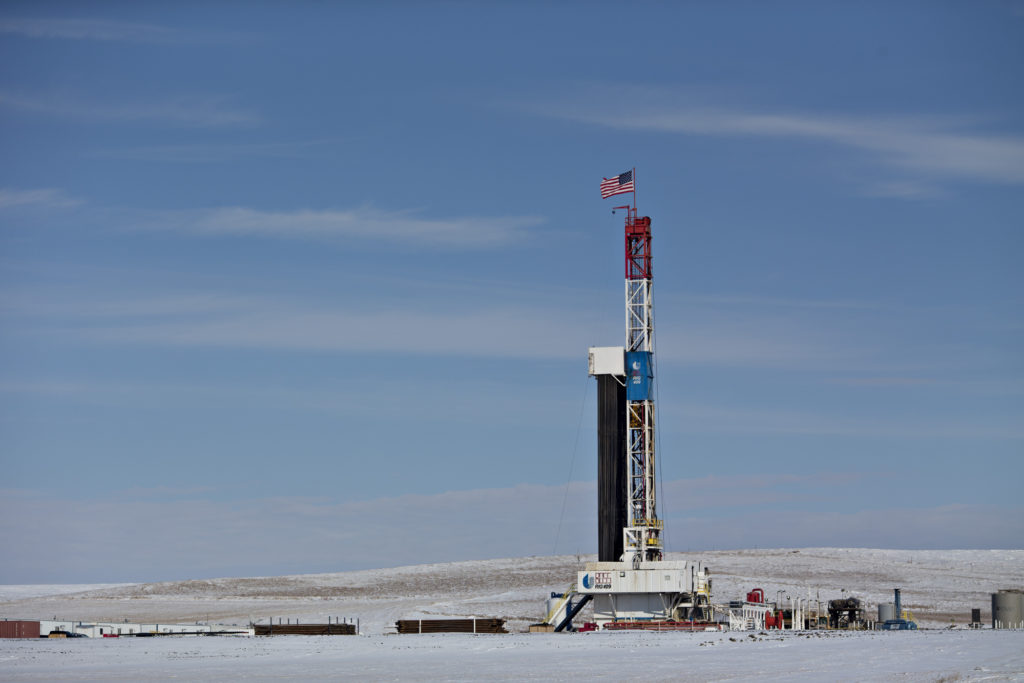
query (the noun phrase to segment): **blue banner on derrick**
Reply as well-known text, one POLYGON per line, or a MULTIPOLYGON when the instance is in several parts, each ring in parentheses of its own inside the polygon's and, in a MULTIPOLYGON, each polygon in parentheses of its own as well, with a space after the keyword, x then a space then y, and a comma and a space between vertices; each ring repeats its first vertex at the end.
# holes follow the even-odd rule
POLYGON ((626 352, 625 356, 627 376, 627 401, 639 401, 652 400, 653 368, 651 352, 626 352))

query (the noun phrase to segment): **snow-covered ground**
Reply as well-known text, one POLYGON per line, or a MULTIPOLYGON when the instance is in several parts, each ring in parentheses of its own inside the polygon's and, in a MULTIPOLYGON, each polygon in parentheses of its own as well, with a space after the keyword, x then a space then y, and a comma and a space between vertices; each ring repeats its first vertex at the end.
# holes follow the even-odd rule
POLYGON ((879 602, 892 602, 894 587, 902 588, 902 602, 924 626, 940 626, 969 621, 970 608, 982 608, 983 621, 990 621, 991 594, 1002 588, 1024 588, 1024 550, 898 550, 823 548, 725 551, 698 554, 713 570, 715 600, 722 600, 744 592, 755 585, 764 588, 767 599, 775 600, 779 589, 795 597, 828 599, 851 596, 858 597, 873 609, 879 602))
POLYGON ((903 601, 922 627, 937 629, 920 632, 749 636, 745 634, 521 634, 528 624, 540 619, 543 599, 552 591, 565 591, 585 557, 533 557, 427 565, 315 575, 218 579, 102 586, 22 587, 0 586, 0 618, 193 623, 200 621, 242 624, 276 618, 322 623, 334 617, 359 619, 364 637, 236 639, 232 638, 0 641, 0 680, 99 680, 178 677, 199 680, 227 678, 331 677, 446 679, 616 678, 745 680, 786 672, 786 678, 850 680, 899 678, 903 680, 1024 680, 1024 632, 946 630, 952 621, 962 628, 975 606, 989 622, 990 594, 1000 588, 1024 587, 1024 550, 916 551, 820 548, 726 551, 672 554, 666 559, 701 559, 711 568, 715 603, 741 598, 752 588, 761 587, 770 601, 779 596, 828 599, 853 595, 865 601, 871 614, 877 602, 891 601, 893 587, 903 588, 903 601), (395 619, 440 616, 505 617, 511 636, 391 636, 395 619))
POLYGON ((0 641, 0 679, 7 681, 60 680, 64 681, 165 680, 215 681, 243 679, 348 680, 427 680, 431 681, 530 680, 761 681, 765 680, 834 681, 991 681, 1024 680, 1024 632, 942 630, 938 631, 759 635, 755 634, 652 633, 522 634, 479 636, 461 634, 357 637, 189 638, 0 641))

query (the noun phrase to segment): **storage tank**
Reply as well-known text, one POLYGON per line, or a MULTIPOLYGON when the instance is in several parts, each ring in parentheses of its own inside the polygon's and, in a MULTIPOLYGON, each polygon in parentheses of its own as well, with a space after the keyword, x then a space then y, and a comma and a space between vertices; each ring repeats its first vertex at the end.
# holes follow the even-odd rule
POLYGON ((563 601, 561 594, 553 594, 552 597, 548 598, 545 602, 545 610, 547 615, 552 615, 554 611, 558 608, 563 601), (560 597, 555 597, 557 595, 560 597))
POLYGON ((992 620, 993 628, 1024 628, 1024 591, 1017 589, 1004 589, 992 594, 992 620))
POLYGON ((895 611, 895 607, 894 603, 880 603, 878 606, 878 622, 883 623, 896 618, 895 611))

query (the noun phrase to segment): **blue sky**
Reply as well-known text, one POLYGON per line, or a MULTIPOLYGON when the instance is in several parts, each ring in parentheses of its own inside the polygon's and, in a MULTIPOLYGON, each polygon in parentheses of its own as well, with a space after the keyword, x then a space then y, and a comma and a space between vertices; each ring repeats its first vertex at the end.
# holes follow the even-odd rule
POLYGON ((117 581, 324 571, 479 558, 596 551, 594 385, 586 376, 586 346, 623 343, 622 220, 598 194, 600 178, 636 167, 639 211, 653 218, 662 499, 670 550, 821 545, 923 548, 1022 547, 1024 455, 1024 240, 1024 3, 462 3, 5 3, 0 12, 0 324, 0 582, 117 581))

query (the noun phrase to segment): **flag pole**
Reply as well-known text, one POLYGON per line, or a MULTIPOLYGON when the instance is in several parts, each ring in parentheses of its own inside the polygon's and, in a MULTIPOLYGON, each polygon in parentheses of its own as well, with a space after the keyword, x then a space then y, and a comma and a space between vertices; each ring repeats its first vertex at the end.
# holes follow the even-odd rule
POLYGON ((633 191, 634 199, 633 197, 634 205, 634 213, 637 209, 636 192, 636 171, 634 166, 633 168, 633 174, 632 172, 633 184, 634 190, 633 191))

